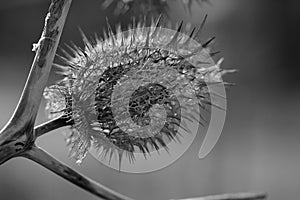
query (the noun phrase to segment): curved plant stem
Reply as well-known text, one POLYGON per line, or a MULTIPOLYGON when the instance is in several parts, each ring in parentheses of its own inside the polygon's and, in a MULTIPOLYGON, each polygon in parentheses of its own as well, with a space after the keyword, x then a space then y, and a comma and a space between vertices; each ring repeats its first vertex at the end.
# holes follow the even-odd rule
POLYGON ((264 193, 233 193, 235 194, 230 194, 214 195, 203 197, 194 198, 178 199, 179 200, 262 200, 267 198, 267 195, 264 193))
POLYGON ((40 148, 35 146, 33 146, 30 150, 24 153, 23 156, 45 167, 53 172, 58 175, 74 184, 87 191, 103 199, 112 200, 131 200, 131 198, 127 197, 107 188, 104 186, 96 182, 77 172, 72 169, 54 158, 46 152, 40 148))

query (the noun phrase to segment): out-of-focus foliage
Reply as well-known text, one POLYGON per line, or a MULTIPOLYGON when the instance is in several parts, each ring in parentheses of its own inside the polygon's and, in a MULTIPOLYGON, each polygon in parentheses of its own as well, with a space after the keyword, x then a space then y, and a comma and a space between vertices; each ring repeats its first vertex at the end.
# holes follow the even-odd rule
POLYGON ((191 8, 193 3, 198 3, 196 4, 202 5, 202 3, 209 3, 209 0, 100 0, 103 2, 102 5, 104 9, 108 8, 109 7, 113 7, 115 8, 114 13, 116 15, 124 14, 130 11, 143 13, 144 15, 150 13, 153 15, 158 14, 163 14, 161 13, 167 14, 169 6, 169 2, 170 3, 177 1, 180 1, 183 5, 185 7, 186 11, 190 13, 191 8))

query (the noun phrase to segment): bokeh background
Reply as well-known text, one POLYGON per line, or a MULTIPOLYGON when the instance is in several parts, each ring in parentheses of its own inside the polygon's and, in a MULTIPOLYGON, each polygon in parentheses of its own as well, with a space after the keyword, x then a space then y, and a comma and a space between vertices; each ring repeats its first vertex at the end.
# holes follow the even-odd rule
MULTIPOLYGON (((299 61, 298 56, 300 42, 299 19, 300 2, 296 0, 277 1, 271 0, 211 0, 212 5, 192 6, 192 15, 188 15, 178 3, 170 5, 170 18, 175 22, 180 20, 191 21, 194 26, 199 25, 205 13, 209 16, 203 37, 216 36, 215 49, 222 51, 221 56, 225 57, 224 68, 238 68, 238 73, 226 76, 225 80, 237 84, 227 90, 228 108, 224 130, 218 143, 209 156, 202 160, 197 159, 200 142, 196 140, 188 151, 176 162, 167 168, 153 173, 140 175, 120 173, 102 165, 89 156, 81 166, 77 166, 74 161, 68 157, 68 152, 61 129, 50 133, 38 139, 38 144, 60 160, 77 170, 119 192, 140 200, 154 200, 189 197, 231 192, 266 191, 270 200, 299 199, 300 195, 300 125, 299 121, 300 95, 299 61)), ((31 51, 32 44, 38 41, 43 26, 44 18, 49 4, 49 0, 9 0, 11 1, 0 1, 0 128, 8 121, 17 103, 30 68, 34 55, 31 51)), ((69 183, 40 166, 24 158, 16 158, 0 166, 0 200, 68 200, 91 200, 97 198, 69 183)), ((82 46, 78 29, 80 26, 88 35, 101 34, 105 26, 105 15, 112 25, 121 22, 125 24, 130 22, 130 13, 121 17, 112 16, 112 8, 102 10, 100 0, 74 0, 68 18, 61 40, 61 44, 72 41, 82 46)), ((46 121, 44 110, 45 102, 42 102, 37 124, 46 121)), ((60 77, 52 72, 49 85, 60 77)))

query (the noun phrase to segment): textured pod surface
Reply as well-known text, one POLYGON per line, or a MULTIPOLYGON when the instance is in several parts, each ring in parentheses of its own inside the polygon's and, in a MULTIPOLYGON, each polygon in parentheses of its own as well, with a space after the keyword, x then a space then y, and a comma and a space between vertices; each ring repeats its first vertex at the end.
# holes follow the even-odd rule
POLYGON ((89 42, 82 33, 85 46, 83 50, 76 46, 70 47, 72 55, 66 52, 63 58, 67 66, 60 66, 63 70, 66 78, 57 84, 46 89, 44 95, 48 100, 48 108, 51 114, 57 114, 64 113, 74 121, 68 141, 71 148, 71 154, 80 164, 88 151, 98 160, 108 166, 121 171, 137 173, 154 171, 169 165, 179 158, 192 143, 202 122, 200 109, 213 105, 208 85, 223 84, 221 77, 226 71, 220 69, 221 62, 214 63, 208 46, 211 40, 201 45, 194 38, 194 30, 188 35, 181 32, 182 22, 178 27, 177 31, 161 27, 158 21, 147 27, 141 24, 134 25, 127 31, 122 32, 119 26, 115 35, 109 28, 107 36, 102 39, 96 38, 96 42, 89 42))

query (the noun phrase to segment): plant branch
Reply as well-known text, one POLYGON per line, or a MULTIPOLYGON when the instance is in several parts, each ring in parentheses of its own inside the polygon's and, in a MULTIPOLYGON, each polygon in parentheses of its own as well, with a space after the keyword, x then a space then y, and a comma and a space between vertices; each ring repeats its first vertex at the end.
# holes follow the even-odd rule
MULTIPOLYGON (((54 158, 46 152, 37 146, 33 146, 30 150, 25 152, 22 156, 31 160, 41 165, 50 170, 59 176, 67 180, 92 194, 96 195, 102 199, 109 200, 132 200, 132 199, 107 188, 104 186, 81 174, 72 169, 54 158)), ((263 193, 237 193, 235 194, 227 194, 217 195, 202 197, 182 199, 177 200, 262 200, 267 198, 267 195, 263 193)))
POLYGON ((204 197, 191 198, 181 199, 177 199, 180 200, 262 200, 267 198, 267 195, 264 193, 234 193, 232 194, 213 195, 204 197))
POLYGON ((120 194, 112 190, 111 190, 100 184, 75 171, 54 158, 46 152, 40 148, 35 146, 33 146, 30 150, 24 153, 23 156, 41 165, 50 170, 56 174, 85 190, 103 199, 108 200, 131 200, 130 198, 120 194))
POLYGON ((57 48, 64 25, 68 12, 69 8, 71 4, 71 0, 53 0, 49 8, 48 13, 45 19, 45 23, 43 31, 40 39, 36 45, 35 43, 33 49, 36 53, 33 62, 32 66, 18 105, 10 122, 14 124, 22 123, 26 123, 30 120, 35 122, 35 120, 42 96, 43 91, 47 82, 56 52, 57 48))
POLYGON ((37 138, 53 130, 67 126, 72 125, 73 123, 73 121, 66 117, 62 116, 57 118, 56 118, 52 120, 46 122, 42 124, 37 126, 34 128, 35 134, 35 135, 37 138))
MULTIPOLYGON (((262 200, 267 198, 267 195, 264 193, 237 193, 233 194, 229 194, 215 195, 203 197, 190 198, 184 199, 177 199, 180 200, 262 200)), ((74 123, 67 118, 63 116, 62 116, 55 119, 49 121, 36 127, 35 126, 36 137, 38 137, 44 135, 44 134, 53 130, 73 124, 74 123)), ((82 187, 80 184, 75 181, 69 180, 72 178, 67 178, 64 176, 62 177, 66 179, 80 187, 82 187)), ((94 191, 90 189, 82 188, 98 196, 100 196, 90 191, 94 191)), ((96 187, 104 187, 101 185, 97 184, 96 187)), ((93 181, 87 178, 86 178, 89 182, 95 182, 93 181)), ((41 150, 38 150, 43 152, 43 154, 47 154, 47 153, 40 149, 41 150)), ((73 171, 73 173, 79 174, 77 172, 73 171)), ((57 170, 53 171, 57 174, 57 170)), ((37 156, 41 158, 43 156, 37 156)), ((53 158, 51 157, 51 159, 55 159, 53 158)), ((48 169, 50 168, 46 166, 48 169)), ((32 160, 34 159, 29 158, 32 160)), ((64 164, 59 164, 62 165, 64 164)), ((82 176, 84 175, 79 175, 82 176)))
POLYGON ((43 91, 48 79, 50 71, 52 67, 54 58, 60 38, 72 0, 52 0, 48 13, 45 19, 45 23, 41 37, 38 43, 34 45, 35 57, 32 64, 31 69, 24 88, 18 104, 13 115, 7 124, 0 132, 0 165, 11 158, 16 156, 30 147, 34 142, 35 138, 33 128, 35 121, 42 96, 43 91))

